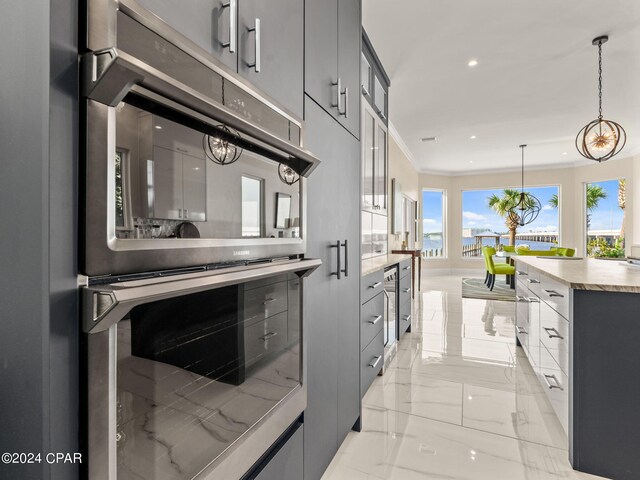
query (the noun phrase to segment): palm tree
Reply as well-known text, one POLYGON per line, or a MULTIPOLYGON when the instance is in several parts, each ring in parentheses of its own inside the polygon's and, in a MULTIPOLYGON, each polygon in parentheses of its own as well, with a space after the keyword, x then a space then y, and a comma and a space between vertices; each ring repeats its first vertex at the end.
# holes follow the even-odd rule
MULTIPOLYGON (((593 184, 587 184, 586 193, 587 222, 587 232, 590 226, 590 222, 591 212, 599 205, 599 201, 607 197, 607 192, 601 186, 593 184)), ((553 207, 557 209, 559 204, 558 194, 554 194, 549 201, 549 204, 553 207)))
MULTIPOLYGON (((515 246, 516 233, 518 225, 517 221, 509 215, 509 210, 516 206, 520 199, 521 192, 513 189, 504 189, 500 197, 494 194, 487 198, 488 204, 497 214, 505 219, 505 224, 509 231, 509 241, 511 246, 515 246)), ((530 195, 528 192, 524 192, 527 199, 530 195)))
POLYGON ((625 234, 626 208, 626 183, 625 179, 619 179, 618 184, 618 203, 619 207, 623 212, 623 216, 621 224, 620 234, 620 238, 624 240, 625 234))

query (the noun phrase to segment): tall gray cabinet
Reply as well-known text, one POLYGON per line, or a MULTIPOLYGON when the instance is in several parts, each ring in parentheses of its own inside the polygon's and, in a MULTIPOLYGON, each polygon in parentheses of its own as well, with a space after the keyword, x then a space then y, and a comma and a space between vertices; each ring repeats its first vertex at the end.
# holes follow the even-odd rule
POLYGON ((360 144, 357 140, 309 97, 305 98, 305 120, 307 127, 307 147, 323 161, 308 181, 308 241, 307 256, 323 259, 323 266, 308 279, 304 291, 306 323, 306 337, 308 406, 305 412, 304 445, 304 467, 306 480, 315 480, 320 478, 346 435, 358 419, 360 407, 359 384, 359 292, 360 270, 359 228, 360 204, 360 144), (341 259, 340 276, 338 280, 338 254, 341 259))

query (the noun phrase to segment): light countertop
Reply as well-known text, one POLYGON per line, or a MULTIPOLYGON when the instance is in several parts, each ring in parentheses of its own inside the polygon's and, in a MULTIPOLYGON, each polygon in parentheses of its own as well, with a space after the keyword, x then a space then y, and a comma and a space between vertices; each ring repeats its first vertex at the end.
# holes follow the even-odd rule
POLYGON ((627 266, 624 261, 589 259, 561 260, 553 257, 541 258, 533 256, 515 256, 516 262, 525 264, 547 274, 551 277, 570 286, 571 288, 583 290, 640 293, 640 268, 627 266))
POLYGON ((365 276, 369 274, 408 259, 411 259, 412 255, 409 251, 407 254, 393 254, 383 255, 364 260, 362 260, 361 275, 365 276))

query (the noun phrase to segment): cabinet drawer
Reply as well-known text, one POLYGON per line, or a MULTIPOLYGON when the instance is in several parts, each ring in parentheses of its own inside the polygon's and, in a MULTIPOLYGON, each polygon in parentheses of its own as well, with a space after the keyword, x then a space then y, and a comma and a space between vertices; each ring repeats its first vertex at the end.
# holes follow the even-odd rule
POLYGON ((527 286, 531 293, 538 296, 540 295, 540 273, 534 269, 530 269, 527 274, 525 282, 527 286))
POLYGON ((364 396, 369 387, 382 368, 384 363, 384 353, 383 332, 379 332, 377 336, 372 341, 361 353, 361 396, 364 396))
POLYGON ((287 339, 287 313, 284 312, 245 327, 244 332, 245 361, 247 365, 254 363, 265 356, 281 349, 286 345, 287 339))
POLYGON ((545 301, 549 305, 567 320, 569 317, 569 304, 570 290, 568 286, 549 277, 541 273, 540 278, 541 283, 540 294, 541 299, 545 301))
POLYGON ((411 292, 412 287, 411 283, 411 276, 406 276, 401 278, 399 282, 398 305, 402 306, 405 303, 411 300, 412 293, 411 292))
POLYGON ((399 315, 399 329, 400 335, 404 334, 411 326, 412 318, 412 301, 408 301, 400 306, 399 315))
POLYGON ((545 303, 541 301, 540 308, 540 335, 541 341, 564 373, 568 375, 569 357, 569 324, 567 320, 545 303))
POLYGON ((244 315, 245 325, 249 325, 287 310, 287 281, 283 281, 273 284, 244 291, 244 315))
POLYGON ((366 303, 362 305, 361 312, 361 330, 360 328, 361 337, 360 341, 361 349, 363 349, 382 331, 384 323, 384 295, 380 293, 366 303))
POLYGON ((383 291, 383 277, 384 273, 382 269, 365 276, 361 278, 361 302, 365 303, 376 295, 383 291))
POLYGON ((544 345, 540 346, 540 361, 539 378, 543 386, 549 400, 565 431, 568 432, 568 393, 569 385, 568 376, 562 372, 558 365, 544 345))
MULTIPOLYGON (((528 349, 529 347, 529 331, 530 327, 529 320, 529 307, 528 298, 520 292, 516 291, 516 335, 520 343, 528 355, 529 353, 528 349)), ((525 289, 526 291, 526 287, 521 287, 525 289)))
POLYGON ((399 272, 400 278, 405 278, 403 277, 408 276, 410 277, 412 266, 412 259, 409 258, 400 262, 399 267, 399 272))

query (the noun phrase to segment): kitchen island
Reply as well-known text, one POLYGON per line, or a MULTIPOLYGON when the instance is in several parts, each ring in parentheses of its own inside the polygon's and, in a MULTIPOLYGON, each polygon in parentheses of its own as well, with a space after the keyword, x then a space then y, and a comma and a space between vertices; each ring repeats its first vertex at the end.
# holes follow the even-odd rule
POLYGON ((517 344, 522 347, 566 433, 571 463, 574 469, 610 478, 626 480, 640 478, 640 347, 640 270, 618 261, 545 257, 516 256, 516 330, 517 344))

